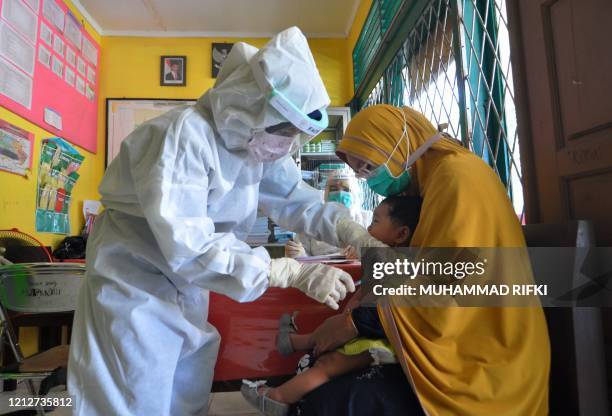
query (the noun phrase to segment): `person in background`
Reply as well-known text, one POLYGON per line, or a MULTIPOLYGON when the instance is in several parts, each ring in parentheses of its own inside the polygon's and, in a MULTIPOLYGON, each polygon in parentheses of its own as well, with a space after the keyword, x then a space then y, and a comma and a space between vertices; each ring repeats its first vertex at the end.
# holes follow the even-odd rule
MULTIPOLYGON (((291 404, 296 403, 308 393, 338 376, 371 366, 397 363, 394 351, 382 330, 372 331, 372 321, 377 320, 377 312, 375 307, 357 306, 355 308, 349 307, 343 312, 344 319, 351 319, 359 335, 340 348, 319 355, 314 351, 316 358, 313 363, 304 368, 293 378, 277 387, 268 387, 262 381, 250 382, 245 380, 241 390, 243 397, 263 414, 271 416, 282 416, 288 414, 291 404)), ((382 201, 374 211, 372 222, 367 229, 370 235, 390 247, 408 246, 413 232, 416 228, 420 215, 421 199, 417 197, 401 196, 391 196, 382 201)), ((313 334, 297 334, 288 315, 283 315, 278 338, 278 349, 281 354, 288 355, 298 351, 312 351, 316 346, 313 334)), ((309 361, 311 356, 307 354, 300 362, 309 361)))
POLYGON ((306 185, 290 154, 328 126, 326 108, 330 102, 304 35, 295 27, 277 34, 260 50, 244 43, 236 43, 228 56, 215 83, 193 106, 181 107, 142 124, 122 142, 120 152, 107 169, 99 189, 105 209, 98 218, 87 246, 87 274, 80 292, 74 320, 68 368, 68 389, 73 398, 73 412, 78 415, 205 415, 221 336, 208 321, 209 294, 214 291, 240 302, 254 301, 270 287, 296 287, 312 298, 335 309, 348 292, 355 291, 351 276, 339 269, 319 264, 303 265, 289 258, 271 259, 264 247, 252 248, 244 241, 256 218, 257 208, 284 228, 337 243, 335 224, 350 213, 340 204, 324 204, 318 191, 306 185))
MULTIPOLYGON (((330 202, 336 202, 342 204, 350 210, 351 218, 358 223, 364 226, 370 224, 372 217, 372 211, 362 209, 362 193, 357 179, 352 171, 345 169, 335 171, 330 174, 327 180, 324 195, 324 200, 330 202)), ((350 246, 344 248, 340 248, 331 244, 311 238, 301 232, 293 240, 286 243, 285 248, 285 256, 293 258, 307 256, 315 256, 339 253, 344 254, 346 257, 355 259, 359 257, 354 247, 350 246)))

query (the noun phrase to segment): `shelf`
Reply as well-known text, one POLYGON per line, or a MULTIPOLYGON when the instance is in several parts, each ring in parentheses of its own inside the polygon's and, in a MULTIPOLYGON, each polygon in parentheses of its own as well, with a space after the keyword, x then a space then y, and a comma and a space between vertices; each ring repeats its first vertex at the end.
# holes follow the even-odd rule
POLYGON ((340 160, 336 154, 332 152, 325 153, 309 152, 306 153, 302 152, 301 155, 303 157, 324 158, 331 158, 335 159, 340 160))

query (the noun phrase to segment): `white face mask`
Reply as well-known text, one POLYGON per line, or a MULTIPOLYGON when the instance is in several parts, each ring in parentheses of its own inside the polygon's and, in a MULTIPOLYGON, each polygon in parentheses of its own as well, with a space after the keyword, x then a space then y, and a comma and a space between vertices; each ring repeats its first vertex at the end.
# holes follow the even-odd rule
POLYGON ((255 131, 248 145, 247 151, 250 157, 258 162, 265 162, 277 160, 297 150, 299 146, 299 136, 290 137, 268 133, 265 130, 255 131))

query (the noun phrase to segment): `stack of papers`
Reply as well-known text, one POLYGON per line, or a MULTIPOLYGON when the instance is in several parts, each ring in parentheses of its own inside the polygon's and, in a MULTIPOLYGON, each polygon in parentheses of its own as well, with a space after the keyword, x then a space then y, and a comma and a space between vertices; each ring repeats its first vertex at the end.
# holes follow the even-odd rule
POLYGON ((319 263, 330 264, 349 263, 358 262, 358 260, 351 259, 347 259, 345 256, 340 253, 333 253, 333 254, 314 256, 308 256, 296 257, 295 260, 304 263, 319 263))
POLYGON ((268 227, 268 217, 257 217, 257 218, 246 240, 246 244, 263 244, 268 243, 269 237, 271 233, 268 227))

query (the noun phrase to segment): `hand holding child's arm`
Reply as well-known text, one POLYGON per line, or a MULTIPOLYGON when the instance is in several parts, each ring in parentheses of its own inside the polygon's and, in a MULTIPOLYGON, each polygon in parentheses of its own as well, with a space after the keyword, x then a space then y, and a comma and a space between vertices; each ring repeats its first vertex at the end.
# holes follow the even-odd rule
POLYGON ((311 337, 315 345, 314 351, 315 355, 319 355, 325 352, 330 351, 344 344, 358 335, 358 332, 352 320, 350 312, 333 316, 329 318, 324 322, 313 332, 311 337))

